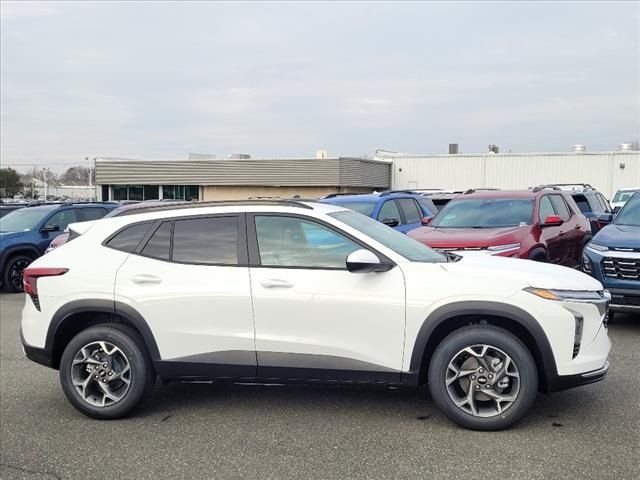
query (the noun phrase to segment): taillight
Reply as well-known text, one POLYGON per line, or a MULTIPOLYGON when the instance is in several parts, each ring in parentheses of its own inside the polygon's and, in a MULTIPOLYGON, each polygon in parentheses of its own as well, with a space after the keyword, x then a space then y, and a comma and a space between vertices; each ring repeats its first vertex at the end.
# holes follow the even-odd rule
POLYGON ((59 276, 65 274, 70 269, 64 268, 36 268, 38 267, 31 268, 27 267, 23 272, 23 282, 24 292, 30 296, 37 310, 40 311, 40 307, 38 295, 37 282, 38 278, 53 276, 59 276))

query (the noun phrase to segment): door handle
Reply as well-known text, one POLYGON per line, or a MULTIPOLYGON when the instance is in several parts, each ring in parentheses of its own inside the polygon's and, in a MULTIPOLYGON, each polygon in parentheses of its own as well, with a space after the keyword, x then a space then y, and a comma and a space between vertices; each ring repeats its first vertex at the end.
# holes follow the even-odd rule
POLYGON ((154 275, 146 274, 138 274, 131 277, 131 281, 136 284, 141 285, 151 285, 158 284, 162 282, 161 278, 154 275))
POLYGON ((293 287, 293 284, 284 280, 278 279, 267 279, 269 280, 264 280, 260 282, 261 286, 265 288, 289 288, 293 287))

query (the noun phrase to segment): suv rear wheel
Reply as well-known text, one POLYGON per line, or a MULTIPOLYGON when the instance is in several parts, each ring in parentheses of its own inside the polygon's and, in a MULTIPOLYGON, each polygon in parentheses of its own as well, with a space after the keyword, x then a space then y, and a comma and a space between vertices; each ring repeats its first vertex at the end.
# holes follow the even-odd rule
POLYGON ((437 348, 432 357, 428 373, 429 387, 433 400, 448 418, 467 428, 478 430, 499 430, 509 427, 521 418, 533 404, 538 390, 538 376, 534 360, 525 345, 516 337, 506 330, 490 325, 475 325, 456 330, 444 339, 437 348))
POLYGON ((122 417, 134 408, 153 388, 155 381, 155 373, 141 337, 132 329, 123 325, 103 324, 85 330, 76 335, 69 343, 63 353, 60 366, 60 380, 65 395, 76 409, 88 416, 99 419, 113 419, 122 417))

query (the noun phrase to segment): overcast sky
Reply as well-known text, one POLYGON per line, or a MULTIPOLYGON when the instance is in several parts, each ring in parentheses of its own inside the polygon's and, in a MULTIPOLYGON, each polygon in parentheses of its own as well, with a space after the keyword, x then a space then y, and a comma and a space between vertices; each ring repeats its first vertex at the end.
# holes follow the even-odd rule
POLYGON ((316 149, 327 149, 331 155, 373 155, 376 148, 407 152, 444 153, 449 142, 458 142, 462 152, 484 152, 491 142, 505 151, 567 151, 576 143, 586 144, 588 150, 611 150, 621 142, 640 139, 640 2, 438 3, 159 3, 1 2, 1 151, 3 164, 34 163, 60 169, 90 156, 115 156, 135 158, 185 158, 189 152, 227 154, 241 151, 258 156, 313 156, 316 149))

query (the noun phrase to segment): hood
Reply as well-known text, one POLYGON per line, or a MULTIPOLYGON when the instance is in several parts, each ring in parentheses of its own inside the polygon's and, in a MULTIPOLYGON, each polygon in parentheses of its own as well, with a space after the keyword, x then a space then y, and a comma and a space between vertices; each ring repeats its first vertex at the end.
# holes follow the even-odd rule
POLYGON ((614 223, 606 226, 599 231, 594 237, 592 241, 593 243, 611 248, 617 247, 626 248, 640 248, 640 226, 620 225, 614 223))
POLYGON ((471 248, 475 247, 484 248, 492 246, 515 243, 519 243, 524 236, 530 231, 531 226, 525 226, 521 227, 487 228, 449 228, 423 227, 415 229, 409 232, 408 235, 424 244, 434 248, 471 248))
POLYGON ((492 256, 477 252, 461 252, 463 258, 457 262, 442 264, 443 268, 453 274, 465 276, 477 276, 482 281, 491 278, 499 278, 516 282, 524 282, 532 287, 545 289, 564 290, 598 291, 603 289, 602 284, 593 278, 579 271, 566 267, 529 260, 492 256))

